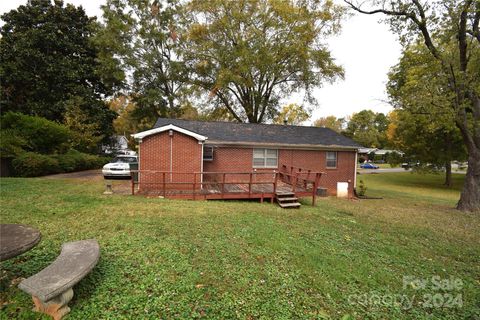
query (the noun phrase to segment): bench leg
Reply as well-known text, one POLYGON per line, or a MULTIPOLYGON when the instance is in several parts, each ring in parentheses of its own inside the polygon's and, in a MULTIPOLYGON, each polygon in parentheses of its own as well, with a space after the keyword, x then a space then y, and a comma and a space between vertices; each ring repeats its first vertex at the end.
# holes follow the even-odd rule
POLYGON ((60 320, 64 316, 70 312, 70 308, 67 305, 73 297, 73 292, 72 288, 71 288, 59 295, 45 302, 34 296, 32 296, 33 301, 35 305, 34 311, 43 313, 52 316, 54 320, 60 320))

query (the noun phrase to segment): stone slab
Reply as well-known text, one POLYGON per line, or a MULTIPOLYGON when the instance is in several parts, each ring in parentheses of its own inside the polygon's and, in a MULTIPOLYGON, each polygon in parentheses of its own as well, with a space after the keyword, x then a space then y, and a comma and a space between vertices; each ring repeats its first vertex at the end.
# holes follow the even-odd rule
POLYGON ((36 297, 45 302, 61 294, 71 288, 89 273, 98 262, 100 255, 100 250, 98 242, 93 239, 73 242, 69 242, 62 245, 61 253, 53 263, 38 273, 22 281, 19 285, 20 289, 36 297))
POLYGON ((40 241, 41 237, 41 233, 37 230, 29 226, 20 224, 0 224, 0 262, 19 255, 29 250, 33 247, 40 241))

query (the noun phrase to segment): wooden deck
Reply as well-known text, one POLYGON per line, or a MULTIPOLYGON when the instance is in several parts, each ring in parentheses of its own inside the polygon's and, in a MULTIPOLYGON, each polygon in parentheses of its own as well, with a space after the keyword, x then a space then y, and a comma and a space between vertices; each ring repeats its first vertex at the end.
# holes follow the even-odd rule
POLYGON ((148 190, 144 191, 140 190, 134 193, 142 196, 153 197, 163 196, 167 198, 178 199, 193 199, 197 200, 220 199, 258 199, 262 201, 267 199, 272 202, 276 193, 289 192, 295 192, 295 194, 302 196, 311 196, 312 193, 303 188, 297 186, 294 191, 293 186, 283 182, 279 182, 275 192, 273 185, 270 183, 252 185, 251 191, 250 192, 248 183, 225 184, 223 193, 219 183, 203 183, 203 189, 198 190, 194 193, 190 190, 162 190, 155 190, 157 191, 148 190))
POLYGON ((309 171, 297 172, 289 172, 208 172, 188 173, 153 171, 142 170, 133 172, 140 174, 144 173, 150 175, 154 174, 156 178, 152 181, 144 182, 137 182, 132 179, 131 184, 131 193, 151 197, 162 197, 174 199, 188 199, 197 200, 220 199, 257 199, 261 201, 269 200, 273 203, 277 193, 293 193, 298 197, 312 196, 312 203, 315 204, 316 194, 316 190, 319 185, 319 181, 322 173, 309 171), (181 181, 169 181, 172 174, 190 177, 181 181), (206 181, 200 182, 198 178, 213 177, 220 177, 219 181, 206 181), (243 175, 243 179, 238 178, 239 175, 243 175), (241 182, 234 182, 241 180, 241 182))

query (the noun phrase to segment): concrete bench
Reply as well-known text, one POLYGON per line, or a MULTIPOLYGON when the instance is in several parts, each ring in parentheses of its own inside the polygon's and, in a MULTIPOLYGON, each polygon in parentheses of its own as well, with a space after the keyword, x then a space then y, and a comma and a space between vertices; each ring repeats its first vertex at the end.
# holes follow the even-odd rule
POLYGON ((99 243, 95 240, 83 240, 63 244, 60 254, 54 262, 38 273, 24 280, 19 284, 19 288, 31 295, 35 305, 35 311, 47 314, 58 320, 68 313, 70 309, 67 305, 69 301, 73 298, 73 291, 72 287, 76 284, 90 272, 98 262, 100 254, 99 243))

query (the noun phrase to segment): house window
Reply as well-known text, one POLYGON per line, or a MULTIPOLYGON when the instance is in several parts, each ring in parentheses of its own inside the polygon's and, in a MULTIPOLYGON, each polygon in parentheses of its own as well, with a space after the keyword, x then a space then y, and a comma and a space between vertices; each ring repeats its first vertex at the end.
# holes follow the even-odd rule
POLYGON ((206 161, 213 161, 213 147, 211 146, 204 146, 203 149, 203 160, 206 161))
POLYGON ((277 168, 278 166, 278 150, 276 149, 253 149, 253 167, 256 168, 277 168))
POLYGON ((326 154, 326 167, 329 168, 337 168, 337 152, 333 151, 327 151, 326 154))

